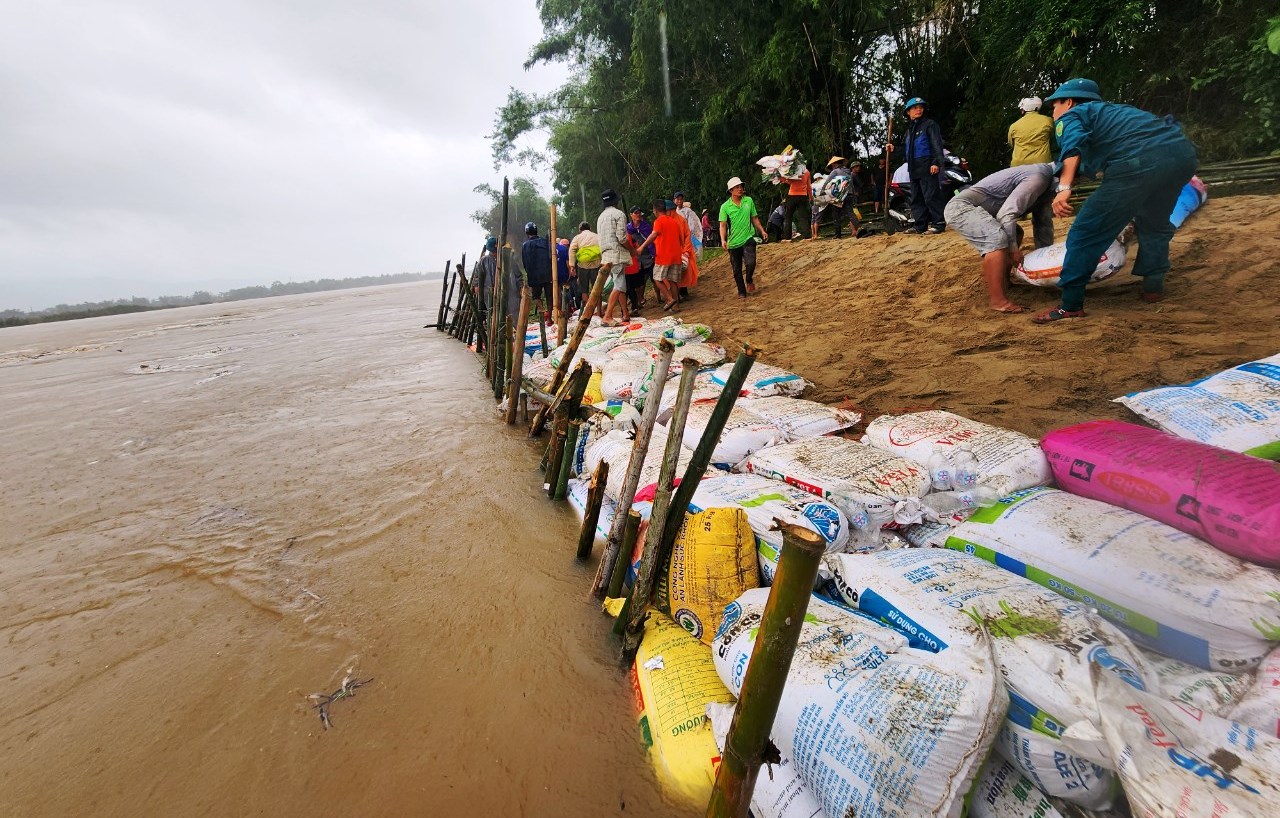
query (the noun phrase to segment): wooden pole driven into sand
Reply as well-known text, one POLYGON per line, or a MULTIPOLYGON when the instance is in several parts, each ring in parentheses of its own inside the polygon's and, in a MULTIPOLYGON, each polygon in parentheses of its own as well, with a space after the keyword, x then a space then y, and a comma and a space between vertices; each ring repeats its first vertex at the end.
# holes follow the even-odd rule
MULTIPOLYGON (((600 302, 604 278, 603 274, 598 274, 569 344, 548 388, 549 392, 556 393, 581 343, 590 324, 589 319, 600 302)), ((530 428, 530 436, 536 437, 540 434, 546 421, 548 407, 544 405, 535 417, 530 428)))
POLYGON ((538 312, 538 321, 540 341, 542 350, 542 359, 548 359, 552 350, 548 346, 548 339, 545 316, 543 312, 538 312))
POLYGON ((737 358, 680 483, 676 489, 670 507, 677 512, 669 515, 663 529, 657 559, 669 559, 692 496, 710 463, 712 454, 759 350, 747 343, 737 358))
POLYGON ((787 524, 775 519, 775 525, 782 530, 784 545, 740 692, 710 801, 706 813, 707 818, 746 818, 756 780, 796 648, 825 545, 820 535, 806 528, 787 524))
POLYGON ((626 513, 630 510, 637 489, 653 430, 660 407, 660 400, 666 382, 674 347, 670 340, 665 338, 660 341, 657 361, 652 376, 650 391, 646 398, 624 481, 619 493, 613 523, 592 590, 597 597, 602 596, 607 587, 615 559, 619 559, 626 513))
MULTIPOLYGON (((884 152, 885 160, 885 175, 883 209, 884 228, 887 234, 895 233, 896 225, 889 212, 890 184, 893 165, 892 153, 887 146, 884 152)), ((888 116, 888 125, 886 146, 892 145, 893 123, 893 116, 891 111, 888 116)))
POLYGON ((552 315, 553 325, 557 327, 557 345, 565 343, 565 335, 563 323, 564 317, 562 310, 561 286, 559 282, 559 263, 557 251, 557 208, 553 202, 550 206, 550 249, 552 276, 552 290, 553 294, 552 315))
MULTIPOLYGON (((505 422, 509 425, 514 425, 521 384, 521 375, 523 364, 524 330, 527 325, 527 321, 521 320, 516 322, 511 343, 511 364, 508 393, 508 402, 505 418, 505 422)), ((531 290, 527 284, 522 289, 519 316, 527 316, 531 294, 531 290)))
POLYGON ((526 424, 529 420, 528 405, 528 395, 523 392, 520 394, 519 407, 519 421, 526 424))
MULTIPOLYGON (((633 659, 642 637, 646 610, 651 600, 657 577, 663 565, 669 562, 670 556, 662 553, 661 544, 671 505, 676 470, 689 408, 699 365, 695 359, 684 359, 675 407, 667 426, 667 440, 641 560, 630 596, 629 617, 623 637, 622 658, 626 663, 633 659)), ((685 514, 676 509, 676 518, 682 520, 685 514)))
POLYGON ((584 512, 584 518, 576 553, 576 560, 583 561, 588 559, 593 548, 599 522, 599 518, 604 497, 604 490, 608 479, 609 463, 602 459, 597 465, 592 475, 588 490, 584 512))
MULTIPOLYGON (((633 509, 628 512, 624 526, 624 531, 621 552, 612 570, 606 594, 611 598, 618 598, 622 593, 631 556, 634 552, 641 520, 640 513, 633 509)), ((626 611, 624 602, 624 608, 619 614, 618 623, 626 622, 626 611)), ((614 631, 618 630, 617 624, 614 631)))
POLYGON ((441 297, 437 320, 435 328, 442 331, 444 322, 447 299, 446 298, 446 293, 448 289, 449 277, 452 262, 450 260, 446 262, 443 276, 441 282, 442 286, 441 293, 441 297))
POLYGON ((458 308, 455 314, 455 336, 465 342, 465 332, 470 316, 470 311, 467 305, 467 299, 469 284, 462 264, 457 264, 456 269, 456 276, 459 283, 458 292, 458 308))
POLYGON ((544 467, 548 469, 545 481, 548 485, 548 490, 554 498, 554 488, 564 453, 567 430, 570 421, 579 417, 581 402, 592 372, 590 364, 585 361, 580 361, 560 395, 556 397, 552 405, 555 421, 553 425, 554 432, 546 451, 544 467))
POLYGON ((563 443, 560 447, 558 475, 551 494, 552 500, 565 500, 567 492, 567 485, 572 469, 577 441, 580 433, 582 421, 575 417, 570 417, 563 443))

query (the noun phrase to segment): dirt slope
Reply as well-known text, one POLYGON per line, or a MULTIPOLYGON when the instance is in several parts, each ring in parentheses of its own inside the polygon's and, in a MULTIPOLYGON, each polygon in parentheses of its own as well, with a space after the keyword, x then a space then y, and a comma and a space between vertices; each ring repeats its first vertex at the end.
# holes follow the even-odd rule
MULTIPOLYGON (((1099 417, 1134 419, 1113 397, 1152 386, 1180 383, 1280 351, 1280 196, 1242 196, 1211 200, 1174 236, 1165 302, 1153 306, 1137 300, 1140 280, 1126 270, 1089 288, 1086 319, 1045 326, 1032 325, 1028 315, 1001 315, 987 310, 977 255, 954 231, 938 236, 902 235, 761 245, 757 272, 758 294, 738 299, 726 257, 706 263, 694 298, 680 311, 684 320, 708 323, 726 346, 748 341, 763 349, 761 360, 797 371, 816 384, 808 396, 827 402, 849 399, 868 415, 938 407, 1035 435, 1063 425, 1099 417)), ((1012 300, 1040 310, 1057 305, 1058 289, 1011 285, 1012 300)), ((1065 237, 1069 220, 1057 220, 1058 237, 1065 237)))

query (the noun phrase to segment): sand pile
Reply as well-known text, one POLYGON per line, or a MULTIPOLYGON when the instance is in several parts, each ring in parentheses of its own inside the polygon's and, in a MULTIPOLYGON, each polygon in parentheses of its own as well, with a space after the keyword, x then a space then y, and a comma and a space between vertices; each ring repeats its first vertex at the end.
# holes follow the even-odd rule
MULTIPOLYGON (((903 235, 762 245, 757 270, 758 293, 744 300, 737 297, 727 257, 705 263, 695 296, 680 312, 682 319, 713 325, 719 341, 732 349, 746 340, 763 349, 761 360, 799 372, 816 385, 806 397, 829 402, 849 399, 869 416, 935 407, 1037 436, 1055 427, 1093 418, 1134 418, 1110 399, 1135 390, 1188 381, 1280 350, 1280 196, 1240 196, 1209 200, 1173 238, 1166 301, 1152 306, 1138 301, 1139 279, 1130 275, 1134 245, 1127 269, 1089 288, 1086 319, 1047 326, 1032 325, 1028 315, 1002 315, 987 310, 977 255, 954 231, 938 236, 903 235)), ((1039 310, 1058 304, 1058 290, 1015 283, 1010 288, 1011 299, 1039 310)), ((1065 237, 1070 220, 1055 220, 1059 239, 1065 237)))

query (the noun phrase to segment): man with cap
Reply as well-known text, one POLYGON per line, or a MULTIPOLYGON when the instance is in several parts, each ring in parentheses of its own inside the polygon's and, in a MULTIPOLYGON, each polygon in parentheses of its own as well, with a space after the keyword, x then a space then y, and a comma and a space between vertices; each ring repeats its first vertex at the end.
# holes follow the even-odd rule
POLYGON ((473 267, 471 282, 472 289, 479 305, 482 320, 487 320, 492 303, 494 281, 496 280, 497 242, 496 236, 488 235, 485 241, 483 254, 473 267))
POLYGON ((745 195, 745 186, 740 178, 736 176, 728 180, 727 185, 730 196, 721 206, 718 217, 721 246, 727 249, 739 297, 744 297, 757 291, 753 279, 756 263, 756 232, 758 231, 761 241, 767 240, 766 231, 760 220, 753 199, 745 195))
POLYGON ((645 218, 643 208, 634 205, 629 212, 630 220, 627 226, 630 247, 636 251, 636 262, 628 266, 626 273, 627 295, 631 313, 638 313, 645 305, 646 284, 654 285, 654 292, 662 297, 653 281, 654 261, 655 250, 650 248, 643 251, 639 249, 652 232, 652 224, 645 218))
POLYGON ((612 286, 602 320, 607 327, 613 325, 613 317, 616 309, 626 321, 630 316, 626 300, 625 270, 634 254, 629 248, 626 216, 617 206, 619 197, 613 189, 605 189, 602 194, 603 209, 597 221, 597 233, 601 251, 601 275, 610 276, 606 286, 612 286))
POLYGON ((1067 80, 1047 100, 1053 103, 1054 132, 1060 147, 1057 193, 1052 204, 1054 215, 1065 218, 1074 212, 1068 200, 1076 176, 1103 173, 1103 183, 1088 197, 1068 233, 1060 281, 1062 305, 1032 318, 1037 324, 1084 317, 1084 289, 1103 252, 1132 219, 1140 247, 1132 273, 1143 278, 1141 299, 1149 303, 1163 300, 1165 275, 1169 268, 1169 242, 1175 230, 1168 218, 1181 191, 1197 167, 1196 150, 1177 123, 1125 104, 1103 102, 1096 82, 1082 78, 1067 80))
MULTIPOLYGON (((552 281, 551 249, 546 239, 538 235, 537 225, 532 221, 525 224, 526 239, 522 246, 521 257, 525 271, 527 283, 531 290, 531 302, 537 302, 546 320, 550 322, 550 313, 554 300, 554 287, 552 281)), ((518 320, 516 326, 522 326, 518 320)))
POLYGON ((1004 169, 984 178, 957 194, 945 207, 945 216, 948 224, 979 252, 990 308, 1000 313, 1023 313, 1028 309, 1009 301, 1006 290, 1007 277, 1012 265, 1021 261, 1021 231, 1016 221, 1026 213, 1031 212, 1036 248, 1053 244, 1054 232, 1051 212, 1053 165, 1047 162, 1004 169))
MULTIPOLYGON (((909 120, 898 139, 903 151, 902 157, 906 164, 911 184, 911 205, 916 233, 942 233, 945 228, 944 214, 945 200, 940 183, 940 175, 944 161, 944 147, 940 129, 936 122, 924 116, 926 104, 923 98, 913 97, 905 105, 909 120)), ((888 144, 887 151, 895 151, 895 145, 888 144)))
POLYGON ((601 264, 601 250, 597 234, 591 230, 589 222, 583 221, 578 226, 579 233, 569 243, 569 269, 571 278, 577 279, 580 298, 584 303, 593 286, 601 264))
POLYGON ((1024 112, 1023 116, 1010 125, 1007 136, 1008 143, 1013 150, 1010 166, 1044 163, 1052 161, 1050 141, 1054 120, 1038 112, 1043 104, 1041 98, 1032 96, 1021 100, 1018 107, 1024 112))

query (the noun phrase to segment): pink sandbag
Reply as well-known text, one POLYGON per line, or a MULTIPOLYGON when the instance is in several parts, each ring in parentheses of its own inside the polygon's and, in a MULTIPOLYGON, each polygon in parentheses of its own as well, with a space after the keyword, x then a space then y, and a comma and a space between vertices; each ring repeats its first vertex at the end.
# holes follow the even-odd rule
POLYGON ((1128 509, 1172 526, 1208 542, 1228 554, 1266 566, 1280 567, 1280 464, 1178 437, 1155 429, 1113 420, 1096 420, 1050 432, 1041 443, 1060 489, 1128 509))

